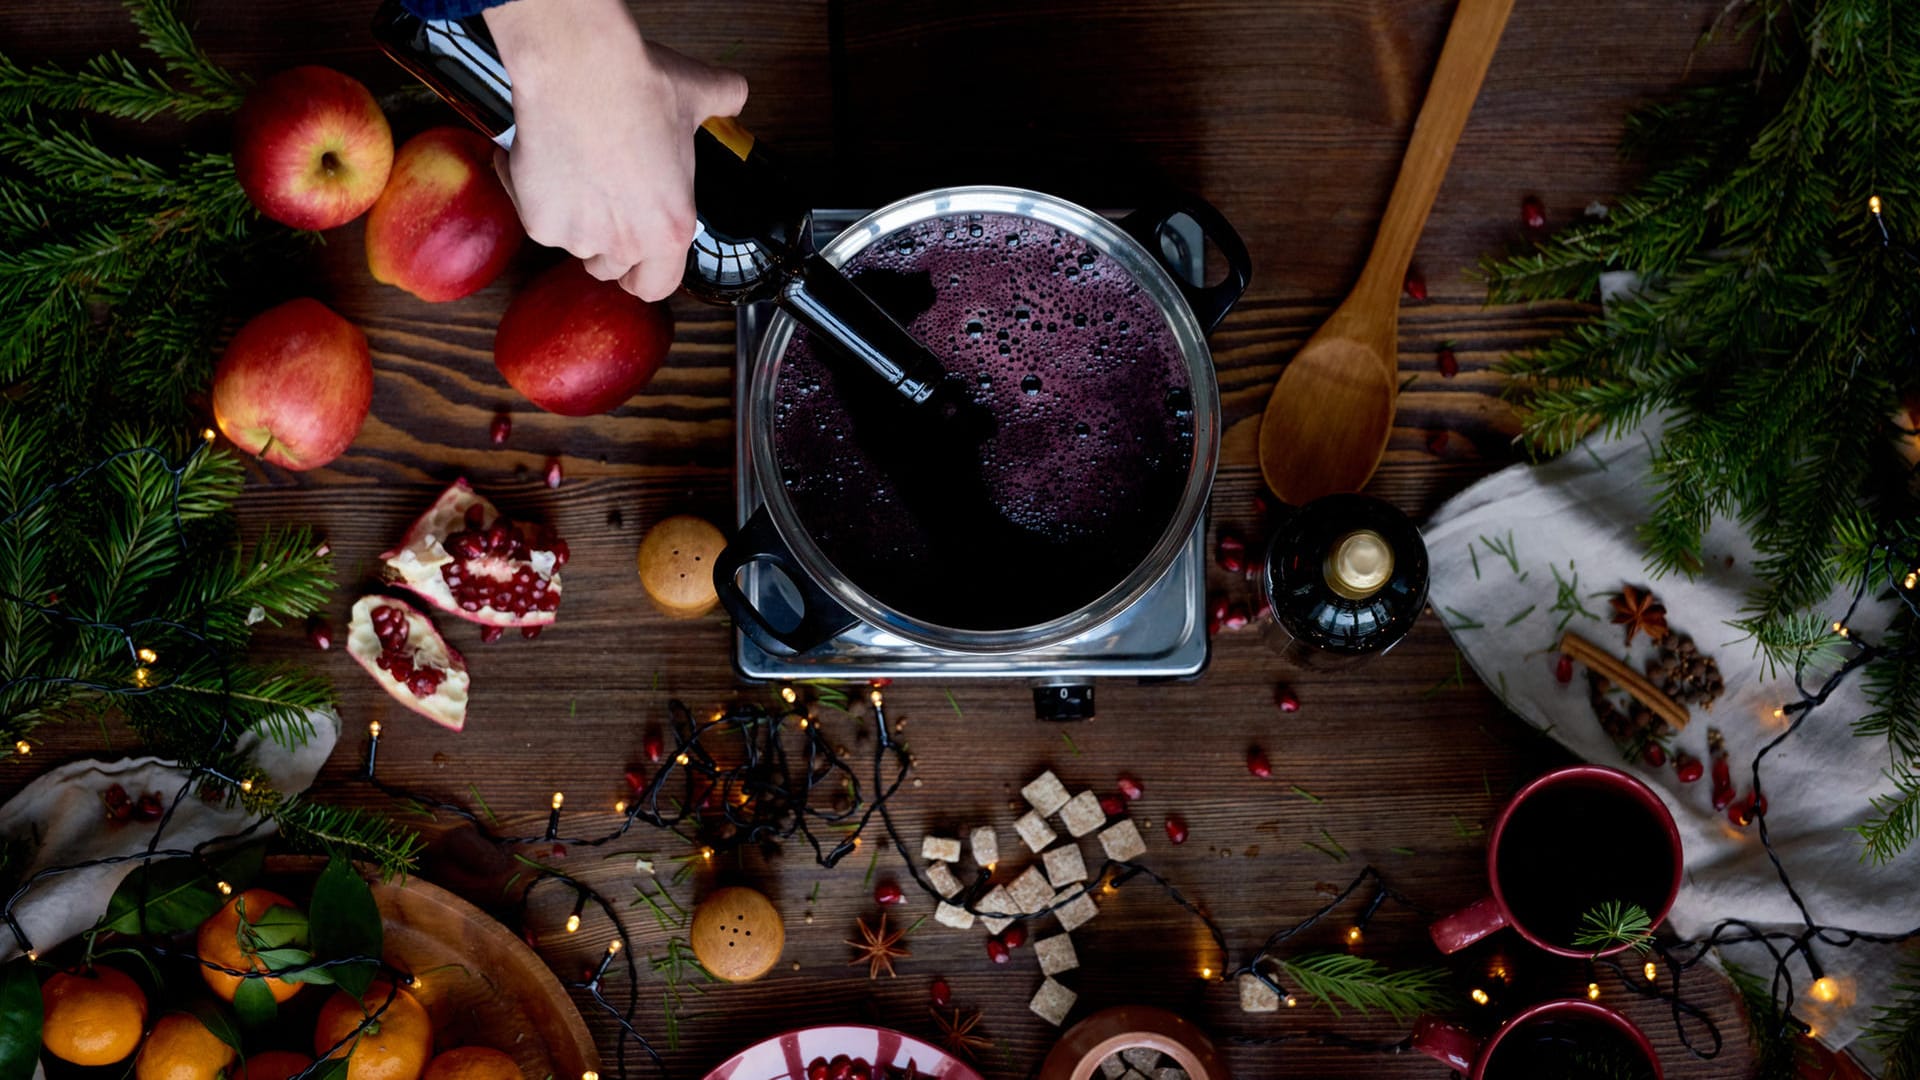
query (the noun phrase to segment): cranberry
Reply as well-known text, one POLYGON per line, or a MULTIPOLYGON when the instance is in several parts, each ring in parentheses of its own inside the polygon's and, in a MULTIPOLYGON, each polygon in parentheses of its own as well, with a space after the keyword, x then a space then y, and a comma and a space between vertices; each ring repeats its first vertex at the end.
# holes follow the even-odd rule
POLYGON ((1679 753, 1674 756, 1673 762, 1677 778, 1681 783, 1692 783, 1697 781, 1703 776, 1704 768, 1701 762, 1684 753, 1679 753))
POLYGON ((1274 696, 1276 705, 1280 712, 1289 714, 1299 711, 1300 705, 1298 700, 1288 686, 1283 684, 1276 687, 1274 696))
POLYGON ((996 964, 1006 964, 1010 958, 1010 950, 1006 943, 997 937, 989 937, 986 941, 986 952, 991 961, 996 964))
POLYGON ((1027 931, 1024 925, 1017 923, 1010 927, 1001 935, 1004 942, 1009 948, 1018 948, 1025 944, 1027 939, 1027 931))
POLYGON ((158 793, 148 793, 140 796, 134 808, 133 815, 136 819, 145 822, 158 821, 164 813, 164 805, 158 793))
POLYGON ((491 422, 489 432, 491 442, 495 445, 503 445, 509 438, 512 425, 510 415, 503 410, 494 416, 491 422))
POLYGON ((1136 801, 1142 797, 1144 791, 1138 781, 1129 774, 1121 774, 1116 781, 1116 785, 1121 795, 1129 801, 1136 801))
POLYGON ((1459 366, 1454 348, 1451 344, 1444 344, 1439 347, 1436 358, 1436 366, 1442 378, 1453 378, 1458 374, 1459 366))
POLYGON ((543 626, 537 625, 530 625, 521 627, 521 636, 527 640, 533 640, 539 637, 543 630, 543 626))
POLYGON ((1437 456, 1444 453, 1448 445, 1449 435, 1446 430, 1438 430, 1429 434, 1427 445, 1429 452, 1437 456))
POLYGON ((332 631, 326 620, 316 617, 309 621, 307 629, 309 641, 318 649, 324 651, 330 650, 332 645, 332 631))
POLYGON ((905 897, 902 889, 896 882, 886 881, 875 886, 873 896, 875 902, 883 906, 899 905, 905 902, 905 897))
POLYGON ((1661 744, 1655 741, 1648 741, 1642 753, 1643 759, 1647 765, 1657 768, 1665 764, 1667 757, 1665 749, 1661 744))
POLYGON ((1272 772, 1270 761, 1264 751, 1256 747, 1248 750, 1246 757, 1246 766, 1249 773, 1254 777, 1264 779, 1270 777, 1272 772))
POLYGON ((108 819, 117 822, 127 820, 131 815, 134 803, 122 785, 114 784, 101 794, 108 819))
POLYGON ((1521 213, 1523 225, 1528 229, 1537 231, 1545 228, 1547 223, 1544 205, 1537 197, 1529 195, 1523 199, 1521 206, 1521 213))
POLYGON ((1423 275, 1417 268, 1408 272, 1404 280, 1403 287, 1407 296, 1417 301, 1425 301, 1428 297, 1428 289, 1423 275))
POLYGON ((1216 558, 1221 568, 1230 573, 1244 573, 1246 566, 1246 544, 1238 535, 1223 530, 1219 535, 1216 542, 1216 558))
POLYGON ((816 1057, 806 1068, 806 1080, 828 1080, 829 1070, 827 1061, 823 1058, 816 1057))
POLYGON ((1183 844, 1188 838, 1188 828, 1182 819, 1176 816, 1169 816, 1165 823, 1165 830, 1170 842, 1176 845, 1183 844))
POLYGON ((567 856, 568 850, 565 844, 559 843, 555 843, 551 848, 549 852, 550 857, 555 858, 563 858, 567 856))
POLYGON ((505 628, 500 626, 484 626, 480 632, 480 640, 484 643, 490 644, 496 642, 503 636, 505 628))
POLYGON ((642 790, 645 785, 645 777, 643 771, 637 768, 625 770, 624 778, 630 790, 637 793, 642 790))
POLYGON ((1125 812, 1125 804, 1119 796, 1109 794, 1100 796, 1099 804, 1103 813, 1109 818, 1119 816, 1125 812))
POLYGON ((1757 792, 1747 798, 1735 801, 1728 809, 1729 820, 1736 826, 1744 827, 1752 823, 1756 816, 1765 813, 1767 805, 1764 797, 1757 792))
POLYGON ((559 488, 564 478, 563 468, 560 458, 548 458, 545 469, 545 482, 550 489, 559 488))
POLYGON ((663 755, 662 737, 658 731, 648 731, 644 739, 643 746, 644 753, 649 763, 658 763, 663 755))
POLYGON ((1247 626, 1250 621, 1251 616, 1246 604, 1238 600, 1230 604, 1227 614, 1222 624, 1224 628, 1231 630, 1238 630, 1247 626))
POLYGON ((944 978, 935 977, 930 987, 930 997, 933 1004, 942 1007, 948 1006, 951 1001, 951 993, 949 985, 944 978))
POLYGON ((1573 671, 1573 660, 1570 655, 1563 653, 1556 658, 1554 671, 1556 681, 1563 685, 1571 682, 1573 671))

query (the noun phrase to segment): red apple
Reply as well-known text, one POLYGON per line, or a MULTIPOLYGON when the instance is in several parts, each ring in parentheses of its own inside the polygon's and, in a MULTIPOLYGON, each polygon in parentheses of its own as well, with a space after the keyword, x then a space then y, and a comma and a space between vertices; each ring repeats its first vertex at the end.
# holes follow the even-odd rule
POLYGON ((492 165, 493 144, 474 130, 442 126, 422 133, 407 141, 397 153, 386 188, 372 209, 365 232, 368 267, 376 280, 399 287, 429 302, 450 301, 470 294, 493 281, 516 252, 524 235, 514 206, 492 165))
POLYGON ((271 219, 299 229, 327 229, 349 222, 372 206, 385 185, 393 159, 392 131, 374 98, 361 83, 337 71, 322 66, 303 66, 284 71, 262 82, 248 96, 235 121, 234 157, 238 180, 254 206, 271 219))
POLYGON ((515 297, 498 326, 494 346, 495 362, 508 383, 538 407, 563 415, 584 416, 606 412, 626 401, 648 381, 663 361, 672 339, 672 315, 664 305, 643 301, 622 290, 616 282, 594 280, 577 260, 569 260, 540 275, 515 297))
POLYGON ((260 313, 240 329, 226 349, 214 372, 212 402, 216 423, 235 445, 272 463, 294 470, 314 469, 337 458, 353 441, 366 418, 371 400, 373 376, 366 339, 360 330, 318 301, 301 297, 260 313))

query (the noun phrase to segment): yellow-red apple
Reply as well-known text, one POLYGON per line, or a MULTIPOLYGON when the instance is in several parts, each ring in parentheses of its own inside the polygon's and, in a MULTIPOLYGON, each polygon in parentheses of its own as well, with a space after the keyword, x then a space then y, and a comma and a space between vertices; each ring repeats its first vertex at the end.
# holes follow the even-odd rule
POLYGON ((303 66, 284 71, 264 81, 249 94, 235 121, 234 158, 238 180, 254 206, 269 218, 296 228, 321 230, 348 223, 372 206, 385 186, 394 156, 390 125, 372 95, 356 79, 324 66, 303 66))
POLYGON ((386 187, 373 207, 365 230, 368 267, 376 280, 399 287, 426 301, 439 302, 466 296, 492 282, 516 252, 524 235, 514 206, 492 166, 493 143, 469 128, 441 127, 428 130, 407 141, 398 151, 386 187))
POLYGON ((373 377, 367 341, 359 329, 315 299, 299 298, 262 312, 242 327, 227 347, 213 374, 212 406, 217 424, 235 445, 270 462, 294 470, 314 469, 335 459, 353 442, 369 410, 373 377))
POLYGON ((652 377, 667 353, 673 334, 672 314, 664 305, 646 302, 623 291, 616 282, 595 280, 577 260, 567 260, 536 278, 516 296, 498 325, 494 346, 495 362, 508 383, 535 405, 560 415, 583 416, 606 412, 626 401, 652 377))

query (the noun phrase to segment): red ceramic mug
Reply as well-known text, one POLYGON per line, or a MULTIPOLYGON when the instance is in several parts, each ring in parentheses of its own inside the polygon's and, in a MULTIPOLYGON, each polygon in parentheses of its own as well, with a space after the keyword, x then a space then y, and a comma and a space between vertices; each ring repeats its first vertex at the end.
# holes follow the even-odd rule
POLYGON ((1429 934, 1442 953, 1452 954, 1509 925, 1532 944, 1557 955, 1582 958, 1622 951, 1630 942, 1599 949, 1574 946, 1585 913, 1610 900, 1639 906, 1651 915, 1654 928, 1664 921, 1676 897, 1682 877, 1682 846, 1676 825, 1661 799, 1641 781, 1617 769, 1581 764, 1547 773, 1521 789, 1496 818, 1489 838, 1487 860, 1491 895, 1432 924, 1429 934))
POLYGON ((1588 1001, 1568 999, 1536 1004, 1506 1021, 1492 1036, 1483 1039, 1463 1029, 1426 1016, 1416 1022, 1410 1046, 1450 1066, 1469 1080, 1523 1080, 1563 1070, 1571 1052, 1606 1053, 1621 1056, 1640 1065, 1647 1080, 1662 1080, 1663 1072, 1658 1058, 1645 1034, 1624 1017, 1610 1009, 1588 1001))

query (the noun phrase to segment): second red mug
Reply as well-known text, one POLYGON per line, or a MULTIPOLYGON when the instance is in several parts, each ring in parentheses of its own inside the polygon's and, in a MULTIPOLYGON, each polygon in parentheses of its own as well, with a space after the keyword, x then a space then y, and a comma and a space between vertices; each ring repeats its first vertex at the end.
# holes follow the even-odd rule
POLYGON ((1619 770, 1591 764, 1561 768, 1537 778, 1518 792, 1496 818, 1489 837, 1487 863, 1491 895, 1432 924, 1429 934, 1442 953, 1452 954, 1509 925, 1534 946, 1565 957, 1607 955, 1629 947, 1630 941, 1585 948, 1574 945, 1585 914, 1608 902, 1637 905, 1650 914, 1653 928, 1663 923, 1677 895, 1682 876, 1683 856, 1679 834, 1671 815, 1658 796, 1641 781, 1619 770))
POLYGON ((1417 1020, 1410 1046, 1448 1065, 1470 1080, 1535 1080, 1549 1076, 1633 1077, 1637 1080, 1663 1080, 1659 1059, 1643 1032, 1617 1012, 1586 1000, 1556 1000, 1535 1005, 1509 1019, 1492 1036, 1482 1039, 1463 1029, 1426 1016, 1417 1020))

